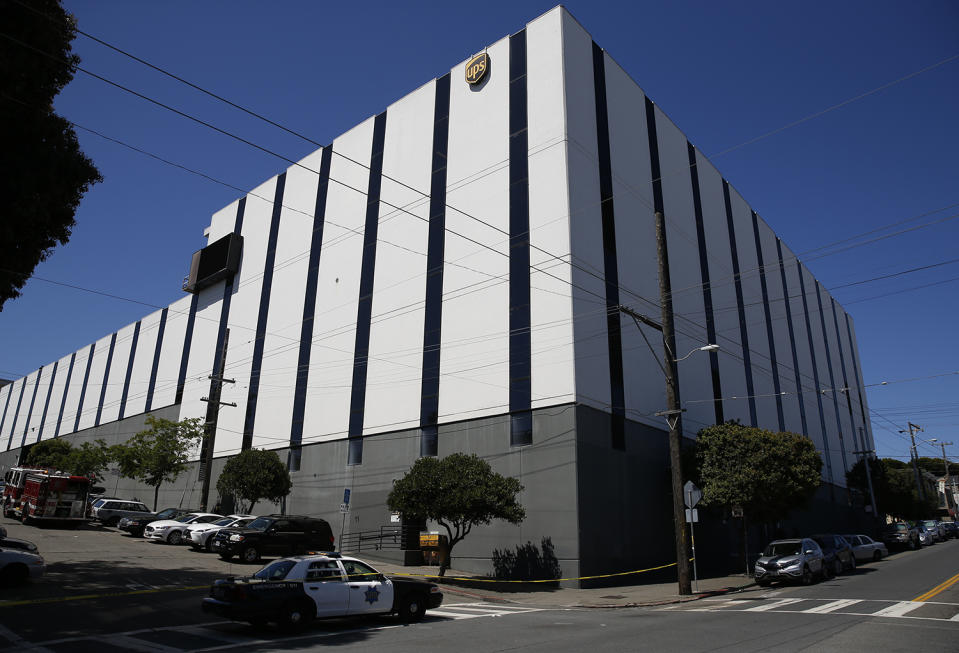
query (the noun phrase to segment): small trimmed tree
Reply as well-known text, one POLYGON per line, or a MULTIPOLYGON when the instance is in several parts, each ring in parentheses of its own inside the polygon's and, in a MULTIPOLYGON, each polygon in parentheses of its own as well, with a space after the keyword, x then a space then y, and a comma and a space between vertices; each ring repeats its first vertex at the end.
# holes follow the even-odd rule
POLYGON ((61 471, 67 471, 71 468, 70 462, 73 452, 73 448, 69 441, 62 439, 48 439, 39 442, 31 446, 23 462, 23 467, 48 468, 61 471))
POLYGON ((292 481, 288 470, 275 451, 250 449, 241 452, 227 461, 215 487, 221 494, 233 496, 240 504, 238 510, 249 514, 257 502, 262 499, 277 503, 291 492, 292 481))
POLYGON ((396 481, 387 499, 388 508, 409 518, 435 521, 446 530, 449 540, 449 548, 441 559, 440 576, 449 568, 454 546, 469 534, 473 526, 489 524, 494 518, 517 524, 525 520, 525 510, 516 498, 524 488, 517 479, 503 476, 493 471, 489 464, 474 454, 454 453, 442 459, 430 457, 419 458, 403 478, 396 481))
POLYGON ((157 507, 159 487, 165 482, 174 482, 187 468, 191 453, 204 437, 200 418, 189 418, 176 422, 166 419, 150 416, 145 419, 148 428, 139 432, 124 444, 111 447, 111 454, 117 461, 121 475, 144 483, 154 488, 154 511, 157 507))

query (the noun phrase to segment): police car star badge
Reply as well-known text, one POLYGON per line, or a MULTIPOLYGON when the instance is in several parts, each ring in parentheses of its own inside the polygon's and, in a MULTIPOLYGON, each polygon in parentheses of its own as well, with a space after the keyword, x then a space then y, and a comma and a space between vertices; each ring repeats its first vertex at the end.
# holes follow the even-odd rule
POLYGON ((380 592, 374 587, 370 587, 365 593, 365 600, 371 605, 377 601, 379 597, 380 592))

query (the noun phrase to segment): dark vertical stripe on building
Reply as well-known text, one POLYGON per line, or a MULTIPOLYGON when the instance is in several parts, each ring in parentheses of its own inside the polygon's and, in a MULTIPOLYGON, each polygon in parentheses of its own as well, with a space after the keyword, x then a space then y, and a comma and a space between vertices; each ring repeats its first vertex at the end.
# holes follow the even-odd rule
POLYGON ((6 423, 6 417, 10 402, 10 399, 13 393, 13 385, 12 383, 6 386, 7 390, 7 394, 6 399, 4 403, 4 409, 2 415, 0 418, 0 433, 2 433, 4 424, 6 423))
POLYGON ((851 360, 853 365, 853 373, 856 379, 857 393, 862 420, 864 433, 863 444, 864 448, 873 449, 872 443, 865 440, 869 435, 869 423, 866 418, 864 401, 863 401, 861 381, 862 378, 857 355, 856 343, 853 338, 848 313, 844 312, 844 316, 848 338, 850 345, 851 360))
POLYGON ((135 358, 141 326, 141 321, 137 321, 135 326, 131 344, 130 354, 128 358, 120 404, 118 415, 118 419, 124 419, 126 403, 128 396, 129 389, 135 358))
POLYGON ((378 226, 380 193, 382 178, 383 154, 385 138, 386 116, 385 111, 375 117, 371 150, 370 171, 367 197, 368 201, 365 223, 364 240, 357 314, 351 399, 348 433, 349 443, 348 464, 361 464, 363 452, 363 433, 371 319, 378 226))
POLYGON ((11 449, 13 436, 16 429, 16 423, 18 418, 27 381, 25 376, 22 381, 20 393, 15 411, 14 413, 7 445, 7 450, 11 449))
POLYGON ((101 387, 101 390, 95 416, 94 426, 99 426, 105 397, 108 388, 108 384, 117 335, 115 331, 111 337, 106 364, 101 387))
POLYGON ((429 219, 427 254, 427 266, 421 390, 420 433, 420 456, 438 456, 438 424, 443 283, 444 275, 447 162, 449 128, 450 74, 437 78, 435 95, 429 219))
POLYGON ((55 381, 58 368, 58 361, 56 361, 51 374, 50 383, 49 383, 39 426, 38 427, 38 433, 37 442, 42 436, 42 434, 48 412, 53 386, 55 381))
POLYGON ((817 281, 816 288, 817 305, 819 310, 821 327, 827 367, 829 375, 830 391, 833 401, 837 427, 841 457, 843 465, 843 473, 849 469, 847 462, 846 451, 839 407, 838 397, 832 363, 832 359, 828 341, 828 337, 824 311, 821 296, 821 288, 817 281))
POLYGON ((182 402, 189 359, 190 355, 199 296, 198 293, 192 295, 183 347, 174 403, 178 404, 182 402))
POLYGON ((59 408, 57 421, 53 436, 55 438, 59 436, 68 394, 76 357, 76 351, 71 356, 67 374, 65 381, 63 393, 60 406, 59 408))
POLYGON ((168 312, 168 308, 162 309, 158 326, 158 332, 147 391, 144 411, 149 412, 152 408, 152 402, 157 379, 164 335, 168 312))
POLYGON ((509 181, 510 263, 509 286, 510 303, 509 312, 510 343, 509 360, 511 432, 510 446, 524 446, 532 443, 531 382, 531 317, 528 150, 527 65, 526 34, 523 30, 510 37, 509 126, 509 181))
MULTIPOLYGON (((687 149, 694 207, 704 304, 707 342, 711 344, 717 342, 711 288, 705 232, 701 198, 701 193, 695 147, 687 140, 687 149)), ((709 355, 712 382, 714 406, 714 419, 716 424, 724 423, 724 416, 720 372, 717 352, 711 351, 709 355)))
POLYGON ((783 293, 790 344, 794 374, 795 390, 799 405, 802 434, 808 436, 808 429, 799 364, 790 299, 785 266, 783 259, 781 242, 777 237, 777 254, 783 289, 783 293))
POLYGON ((833 323, 836 335, 838 352, 840 357, 841 369, 843 380, 843 387, 840 391, 845 395, 851 428, 853 429, 852 436, 858 450, 862 445, 858 444, 857 433, 857 429, 853 412, 847 371, 838 320, 835 299, 830 296, 833 318, 833 323))
MULTIPOLYGON (((603 239, 605 287, 606 299, 610 390, 612 421, 612 448, 625 449, 625 405, 624 372, 621 326, 619 307, 620 301, 611 162, 611 158, 605 71, 605 56, 603 50, 593 41, 593 57, 594 89, 600 186, 601 216, 603 239)), ((651 142, 649 155, 653 158, 653 146, 651 142)), ((649 119, 649 110, 647 106, 647 122, 649 119)))
POLYGON ((723 178, 723 191, 730 246, 739 321, 741 342, 746 380, 750 423, 755 428, 758 424, 755 397, 753 373, 751 361, 751 352, 746 324, 745 309, 734 223, 728 182, 723 178))
POLYGON ((771 365, 777 413, 779 430, 785 432, 785 424, 781 391, 781 385, 770 307, 766 274, 759 230, 758 217, 755 211, 751 211, 752 221, 758 264, 765 322, 771 365))
POLYGON ((306 396, 314 333, 316 298, 325 222, 325 214, 329 183, 333 146, 331 145, 322 150, 317 192, 313 218, 313 225, 305 291, 295 386, 290 439, 291 447, 287 466, 294 471, 299 469, 300 448, 304 425, 306 396))
POLYGON ((822 403, 822 396, 814 343, 812 332, 804 280, 802 264, 797 260, 797 267, 799 276, 805 323, 811 360, 813 369, 814 391, 816 397, 823 442, 823 454, 826 464, 829 482, 833 484, 833 475, 831 455, 825 421, 824 411, 822 403))
POLYGON ((36 398, 38 391, 40 379, 42 376, 43 366, 37 371, 37 376, 28 409, 20 446, 24 446, 31 421, 33 409, 34 409, 36 398))
POLYGON ((79 425, 88 384, 89 377, 95 350, 95 343, 91 343, 90 350, 88 356, 84 375, 81 387, 81 390, 74 422, 73 431, 75 432, 79 430, 79 425))
POLYGON ((276 251, 286 176, 285 172, 277 177, 272 216, 265 259, 253 353, 243 434, 241 447, 243 450, 251 448, 256 414, 260 377, 273 278, 276 251))

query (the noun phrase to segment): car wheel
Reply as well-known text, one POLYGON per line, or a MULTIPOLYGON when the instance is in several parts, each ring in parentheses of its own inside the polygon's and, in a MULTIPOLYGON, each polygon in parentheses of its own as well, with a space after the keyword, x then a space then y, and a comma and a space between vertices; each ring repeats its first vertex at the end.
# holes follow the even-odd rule
POLYGON ((213 551, 212 544, 212 537, 206 539, 206 541, 202 547, 202 549, 206 551, 207 552, 211 552, 213 551))
POLYGON ((801 581, 802 585, 811 585, 813 582, 813 576, 808 566, 804 566, 802 572, 801 581))
POLYGON ((917 546, 916 542, 912 539, 909 540, 908 549, 910 550, 914 550, 918 547, 917 546))
POLYGON ((425 614, 426 604, 426 597, 420 594, 414 594, 403 599, 398 612, 402 621, 406 623, 417 622, 421 620, 425 614))
POLYGON ((289 603, 283 607, 279 617, 279 624, 282 629, 289 631, 302 629, 306 624, 314 618, 315 614, 315 609, 313 605, 304 601, 297 601, 289 603))
POLYGON ((0 571, 0 585, 7 586, 19 585, 25 582, 29 576, 29 572, 26 566, 22 564, 9 564, 0 571))
POLYGON ((854 554, 850 556, 849 571, 854 571, 857 567, 857 561, 854 554))
POLYGON ((833 562, 833 566, 832 573, 833 571, 833 576, 837 576, 842 574, 843 570, 843 566, 841 561, 837 555, 833 562))
POLYGON ((233 554, 225 552, 222 552, 218 554, 220 558, 225 561, 229 561, 233 558, 233 554))
POLYGON ((874 562, 878 562, 881 560, 882 556, 881 552, 879 550, 875 550, 873 555, 872 558, 874 562))
POLYGON ((240 557, 243 562, 250 563, 254 563, 260 560, 260 555, 258 551, 255 547, 251 546, 243 549, 240 553, 240 557))
POLYGON ((167 539, 167 543, 173 545, 177 545, 181 543, 182 539, 182 532, 175 530, 168 535, 167 539))

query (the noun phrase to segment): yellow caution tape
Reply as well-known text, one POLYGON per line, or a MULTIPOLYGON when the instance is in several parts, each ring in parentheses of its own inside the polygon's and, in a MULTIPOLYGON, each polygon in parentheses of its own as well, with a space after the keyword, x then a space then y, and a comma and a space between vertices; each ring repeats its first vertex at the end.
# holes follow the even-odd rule
MULTIPOLYGON (((552 583, 568 581, 588 580, 623 576, 644 573, 676 566, 676 562, 645 569, 598 575, 575 577, 553 579, 533 580, 509 580, 491 579, 471 577, 456 577, 433 575, 401 573, 392 573, 389 575, 398 576, 405 576, 451 580, 494 583, 552 583)), ((690 557, 690 562, 694 559, 690 557)))

